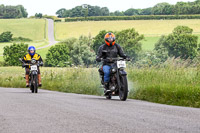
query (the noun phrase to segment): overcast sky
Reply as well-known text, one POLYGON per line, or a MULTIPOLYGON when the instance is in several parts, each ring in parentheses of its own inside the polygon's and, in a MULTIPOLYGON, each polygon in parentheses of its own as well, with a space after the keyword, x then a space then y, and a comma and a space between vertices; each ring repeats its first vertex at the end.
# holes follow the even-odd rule
POLYGON ((175 4, 176 2, 181 1, 188 2, 188 1, 192 2, 196 0, 0 0, 0 4, 9 5, 17 5, 21 4, 22 5, 27 9, 29 16, 34 15, 36 14, 34 13, 39 13, 51 15, 55 15, 55 13, 58 9, 63 8, 70 9, 76 6, 84 4, 88 4, 94 6, 96 5, 102 7, 108 7, 111 12, 118 10, 120 11, 124 11, 130 8, 142 8, 153 7, 155 4, 163 2, 167 2, 171 4, 175 4))

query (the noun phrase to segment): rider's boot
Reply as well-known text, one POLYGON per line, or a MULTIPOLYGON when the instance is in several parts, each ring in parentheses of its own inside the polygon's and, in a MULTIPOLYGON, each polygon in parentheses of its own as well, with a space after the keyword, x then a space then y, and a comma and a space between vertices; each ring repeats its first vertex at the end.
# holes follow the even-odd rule
POLYGON ((29 87, 29 75, 25 75, 26 83, 26 87, 29 87))
POLYGON ((104 85, 104 89, 105 87, 104 93, 105 95, 109 93, 107 92, 110 92, 109 87, 109 82, 105 82, 104 85))
POLYGON ((42 86, 41 79, 41 74, 38 74, 38 82, 40 88, 42 86))

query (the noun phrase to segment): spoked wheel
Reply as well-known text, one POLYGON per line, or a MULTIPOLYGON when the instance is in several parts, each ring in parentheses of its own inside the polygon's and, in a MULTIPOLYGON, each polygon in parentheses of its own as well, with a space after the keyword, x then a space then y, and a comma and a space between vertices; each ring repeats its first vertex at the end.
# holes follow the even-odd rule
POLYGON ((34 81, 33 79, 34 83, 33 85, 34 87, 34 92, 37 93, 38 93, 38 79, 36 74, 34 77, 34 81))
POLYGON ((34 93, 34 87, 31 83, 30 88, 31 92, 34 93))
POLYGON ((119 90, 119 96, 121 101, 126 101, 128 94, 128 86, 127 77, 125 76, 123 76, 119 79, 121 79, 121 88, 119 90))

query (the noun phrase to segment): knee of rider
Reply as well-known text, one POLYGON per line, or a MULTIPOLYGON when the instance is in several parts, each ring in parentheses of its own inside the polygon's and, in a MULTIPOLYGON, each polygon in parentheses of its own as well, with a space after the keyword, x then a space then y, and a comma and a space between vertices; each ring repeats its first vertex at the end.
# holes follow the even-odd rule
POLYGON ((105 70, 104 73, 105 75, 109 75, 110 73, 110 71, 109 70, 105 70))
POLYGON ((26 75, 28 75, 30 71, 28 70, 30 69, 26 69, 26 75))

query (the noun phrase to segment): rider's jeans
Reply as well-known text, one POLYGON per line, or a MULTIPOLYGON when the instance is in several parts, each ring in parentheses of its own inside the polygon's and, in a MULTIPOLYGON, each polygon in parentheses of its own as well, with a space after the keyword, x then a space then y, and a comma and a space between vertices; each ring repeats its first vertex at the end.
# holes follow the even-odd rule
POLYGON ((103 66, 104 78, 104 82, 109 82, 110 78, 110 71, 111 67, 109 65, 105 65, 103 66))

